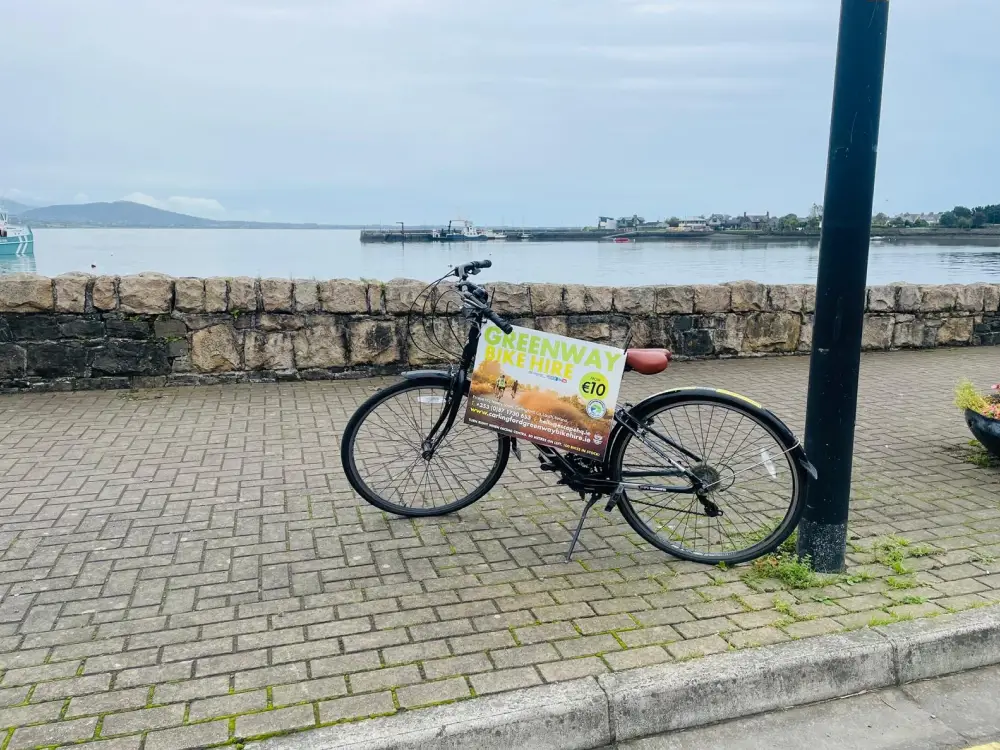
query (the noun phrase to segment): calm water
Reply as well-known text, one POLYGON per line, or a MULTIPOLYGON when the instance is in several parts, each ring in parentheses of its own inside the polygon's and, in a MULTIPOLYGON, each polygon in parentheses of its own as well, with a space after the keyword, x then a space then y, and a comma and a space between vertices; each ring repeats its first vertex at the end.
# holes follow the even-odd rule
MULTIPOLYGON (((495 280, 603 284, 713 283, 744 279, 773 283, 814 283, 819 242, 713 241, 646 242, 626 245, 600 242, 524 243, 519 241, 455 244, 361 245, 358 231, 216 230, 38 229, 35 233, 35 255, 24 258, 0 255, 0 273, 24 271, 53 275, 71 271, 111 274, 157 271, 177 276, 250 276, 296 278, 413 278, 430 280, 444 274, 448 267, 470 259, 492 258, 495 266, 480 278, 495 280)), ((1000 280, 1000 243, 967 244, 873 243, 868 278, 871 284, 905 281, 917 283, 963 283, 1000 280)))

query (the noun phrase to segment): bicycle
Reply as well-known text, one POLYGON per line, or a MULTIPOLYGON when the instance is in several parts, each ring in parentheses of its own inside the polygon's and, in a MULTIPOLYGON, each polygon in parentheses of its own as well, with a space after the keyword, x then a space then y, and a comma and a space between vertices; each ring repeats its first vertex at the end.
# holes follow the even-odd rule
MULTIPOLYGON (((746 562, 775 550, 795 530, 803 510, 806 482, 817 473, 792 431, 765 407, 739 394, 712 388, 676 388, 616 408, 605 458, 599 461, 534 443, 543 471, 558 473, 560 483, 579 493, 586 502, 565 556, 570 560, 590 509, 602 498, 607 498, 606 512, 618 508, 628 524, 650 545, 681 559, 709 564, 746 562), (686 447, 679 437, 686 426, 693 437, 686 447)), ((444 515, 467 507, 487 494, 501 478, 512 452, 522 460, 517 439, 457 420, 463 401, 470 395, 471 373, 483 328, 489 321, 508 335, 513 327, 491 308, 489 292, 468 278, 493 265, 489 260, 461 264, 427 287, 433 293, 445 279, 458 278, 454 288, 461 301, 461 317, 469 328, 458 365, 448 369, 410 372, 363 403, 349 421, 342 438, 341 455, 344 471, 353 489, 370 504, 391 514, 415 518, 444 515)), ((666 349, 629 349, 626 342, 626 370, 648 376, 665 371, 672 355, 666 349)))

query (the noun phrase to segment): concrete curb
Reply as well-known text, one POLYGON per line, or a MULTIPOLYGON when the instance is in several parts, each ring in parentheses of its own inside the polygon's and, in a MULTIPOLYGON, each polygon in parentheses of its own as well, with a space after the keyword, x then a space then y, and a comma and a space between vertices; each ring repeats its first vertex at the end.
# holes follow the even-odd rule
POLYGON ((730 653, 718 654, 691 662, 667 664, 529 689, 362 722, 340 725, 249 744, 246 750, 467 750, 591 750, 619 742, 840 697, 965 670, 1000 663, 1000 607, 988 607, 950 615, 730 653))

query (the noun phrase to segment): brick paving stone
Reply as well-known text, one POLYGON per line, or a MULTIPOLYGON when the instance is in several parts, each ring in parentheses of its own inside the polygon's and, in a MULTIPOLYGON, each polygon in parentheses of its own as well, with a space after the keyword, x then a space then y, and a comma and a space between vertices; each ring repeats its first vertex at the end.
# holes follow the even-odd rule
POLYGON ((182 723, 184 715, 184 706, 180 704, 175 704, 170 706, 111 714, 105 717, 102 728, 102 734, 111 736, 119 734, 126 734, 174 726, 182 723))
POLYGON ((542 680, 536 671, 529 667, 500 670, 470 676, 470 681, 477 695, 482 695, 513 690, 519 688, 527 687, 541 684, 542 680))
POLYGON ((163 684, 156 686, 153 698, 155 703, 163 704, 194 699, 226 694, 229 692, 230 680, 226 675, 163 684))
POLYGON ((604 654, 603 658, 612 670, 618 671, 640 667, 653 665, 670 661, 671 657, 662 646, 648 646, 604 654))
POLYGON ((149 692, 148 688, 134 688, 132 689, 75 697, 71 700, 65 715, 69 717, 116 712, 124 710, 141 708, 147 705, 149 692))
POLYGON ((70 743, 92 737, 96 729, 98 718, 92 718, 68 720, 59 722, 16 729, 7 747, 10 750, 22 750, 35 747, 70 743))
POLYGON ((374 693, 321 702, 319 705, 320 723, 328 723, 348 719, 352 719, 390 714, 396 712, 391 692, 374 693))
POLYGON ((755 629, 728 633, 725 638, 728 642, 737 648, 744 648, 770 645, 790 640, 790 636, 775 627, 762 627, 755 629))
POLYGON ((267 693, 263 690, 257 690, 249 692, 227 695, 192 701, 189 710, 189 721, 197 721, 260 710, 267 707, 267 693))
POLYGON ((390 667, 368 672, 355 673, 349 676, 352 693, 368 692, 405 685, 409 685, 421 681, 421 676, 418 668, 413 665, 390 667))
POLYGON ((611 635, 597 635, 555 642, 555 647, 564 658, 570 658, 600 654, 611 651, 621 650, 621 644, 611 635))
POLYGON ((272 688, 272 697, 274 706, 279 706, 310 701, 314 701, 342 696, 347 694, 346 680, 343 676, 310 680, 272 688))
POLYGON ((550 643, 541 643, 532 645, 491 651, 489 656, 498 669, 526 666, 561 659, 560 655, 550 643))
POLYGON ((609 671, 608 667, 600 658, 594 656, 576 659, 571 659, 539 665, 538 668, 547 682, 552 682, 575 679, 582 677, 601 674, 609 671))
POLYGON ((145 750, 197 750, 213 744, 224 743, 229 737, 229 721, 217 721, 172 729, 150 732, 147 736, 144 746, 145 750))
POLYGON ((836 621, 830 618, 822 618, 814 620, 793 623, 786 626, 782 629, 789 635, 798 638, 810 636, 822 635, 837 632, 843 629, 841 625, 836 621))
POLYGON ((237 717, 235 731, 237 737, 251 737, 294 729, 304 728, 314 726, 316 722, 312 704, 272 710, 244 716, 237 717))
POLYGON ((423 662, 424 673, 428 679, 435 679, 446 676, 468 674, 489 670, 493 666, 485 653, 478 653, 423 662))
MULTIPOLYGON (((1000 367, 1000 347, 863 355, 851 523, 852 541, 865 550, 877 536, 896 535, 929 548, 930 555, 903 559, 909 574, 900 576, 862 552, 849 553, 849 572, 862 567, 876 578, 788 594, 777 580, 756 581, 757 592, 743 582, 744 566, 724 571, 670 558, 640 542, 618 515, 591 521, 572 563, 561 559, 580 504, 533 464, 512 462, 501 484, 483 501, 448 519, 388 519, 355 496, 336 466, 336 440, 358 403, 392 379, 218 386, 129 393, 34 393, 0 396, 0 585, 0 717, 17 730, 107 715, 109 719, 182 706, 220 699, 231 713, 241 700, 258 707, 266 685, 280 707, 319 700, 326 722, 396 710, 386 687, 365 695, 343 695, 354 675, 412 666, 420 679, 397 692, 419 696, 424 687, 481 683, 485 693, 553 679, 601 664, 615 670, 708 651, 834 632, 907 616, 919 617, 1000 601, 1000 567, 986 559, 1000 556, 1000 473, 965 461, 969 433, 950 405, 955 371, 989 385, 1000 367), (928 393, 919 424, 899 413, 884 392, 928 393), (591 653, 612 633, 630 648, 591 653), (884 580, 889 576, 914 581, 912 588, 894 590, 884 580), (776 598, 792 606, 799 622, 776 609, 776 598), (228 695, 230 685, 253 691, 228 695)), ((663 387, 708 384, 743 391, 770 406, 801 436, 808 359, 792 358, 677 363, 664 376, 624 379, 623 396, 634 401, 663 387)), ((99 750, 135 750, 138 735, 89 744, 99 750)), ((149 747, 159 733, 182 729, 180 724, 150 729, 149 747)))
POLYGON ((728 650, 729 644, 717 635, 687 640, 668 644, 665 649, 676 659, 682 659, 713 654, 728 650))
POLYGON ((401 707, 410 708, 468 697, 470 693, 469 687, 464 678, 452 678, 439 681, 426 683, 409 687, 400 688, 396 693, 401 707))

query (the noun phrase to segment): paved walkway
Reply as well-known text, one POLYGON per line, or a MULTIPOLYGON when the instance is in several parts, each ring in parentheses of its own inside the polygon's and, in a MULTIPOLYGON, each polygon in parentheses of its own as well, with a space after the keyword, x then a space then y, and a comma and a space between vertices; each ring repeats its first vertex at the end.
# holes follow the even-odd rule
MULTIPOLYGON (((339 467, 338 439, 348 416, 382 381, 209 387, 155 391, 0 396, 0 741, 7 750, 110 738, 98 750, 180 750, 347 720, 553 681, 973 607, 1000 599, 1000 469, 971 462, 966 427, 950 401, 954 383, 963 375, 984 386, 1000 380, 1000 348, 869 355, 863 361, 850 575, 813 588, 789 589, 779 580, 675 561, 641 543, 617 515, 593 514, 572 564, 561 561, 580 502, 535 468, 533 456, 510 464, 504 486, 456 517, 413 522, 387 518, 352 495, 339 467)), ((707 384, 737 390, 763 401, 801 432, 808 362, 804 357, 675 364, 663 377, 627 379, 628 398, 673 385, 707 384)))

